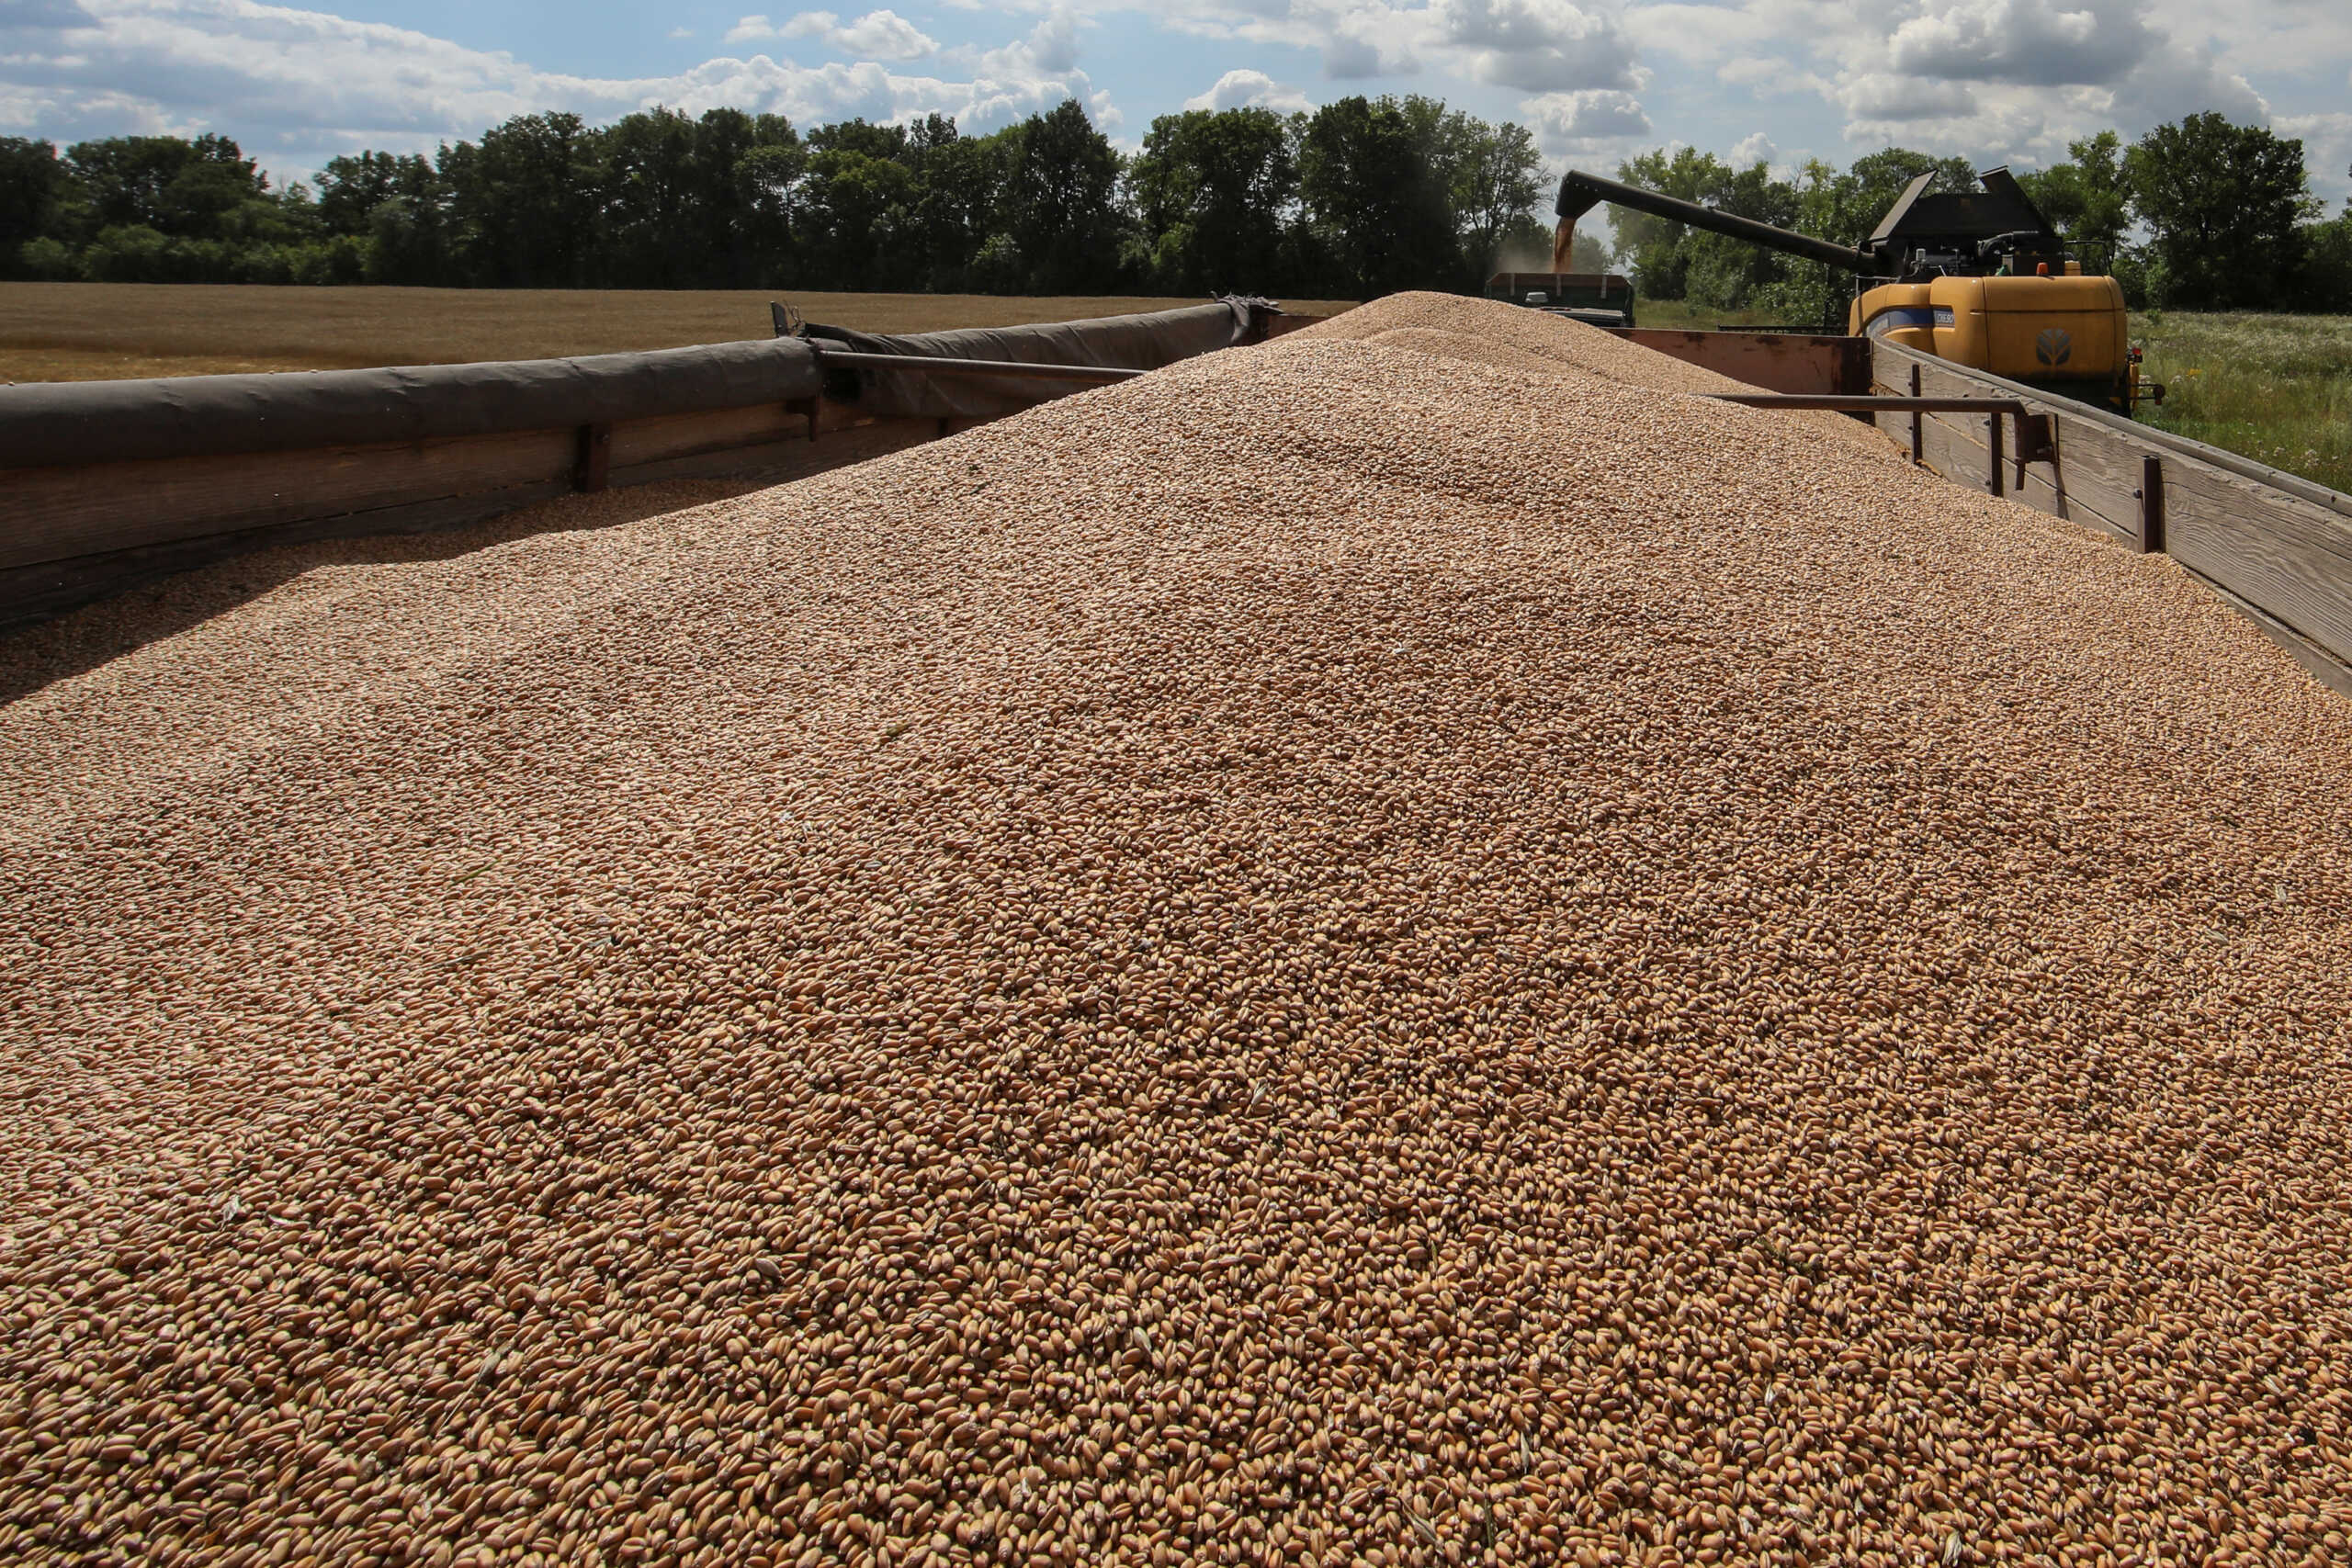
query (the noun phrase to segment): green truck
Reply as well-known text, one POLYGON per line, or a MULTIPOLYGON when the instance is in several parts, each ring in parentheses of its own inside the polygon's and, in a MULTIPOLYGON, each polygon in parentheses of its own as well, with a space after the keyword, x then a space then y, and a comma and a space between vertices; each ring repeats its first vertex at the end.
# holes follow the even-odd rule
POLYGON ((1635 324, 1632 280, 1620 275, 1504 272, 1493 275, 1486 285, 1485 297, 1567 317, 1598 326, 1629 328, 1635 324))

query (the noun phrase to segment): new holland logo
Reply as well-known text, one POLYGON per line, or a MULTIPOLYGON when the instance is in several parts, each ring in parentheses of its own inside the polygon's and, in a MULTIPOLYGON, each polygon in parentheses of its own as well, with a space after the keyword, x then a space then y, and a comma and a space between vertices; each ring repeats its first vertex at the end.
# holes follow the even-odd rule
POLYGON ((2041 365, 2054 367, 2065 365, 2071 356, 2071 336, 2064 329, 2051 328, 2041 331, 2036 341, 2036 354, 2041 365))

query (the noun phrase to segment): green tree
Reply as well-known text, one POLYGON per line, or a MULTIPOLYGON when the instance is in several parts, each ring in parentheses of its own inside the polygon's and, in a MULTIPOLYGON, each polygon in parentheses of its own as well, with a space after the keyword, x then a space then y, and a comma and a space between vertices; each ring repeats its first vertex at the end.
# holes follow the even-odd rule
POLYGON ((447 190, 447 245, 452 265, 465 283, 493 287, 576 287, 590 281, 594 224, 597 216, 599 164, 595 139, 575 114, 552 113, 515 117, 484 133, 479 143, 460 142, 442 148, 436 168, 447 190))
POLYGON ((835 152, 854 153, 875 160, 909 163, 910 134, 908 127, 889 124, 873 125, 860 118, 819 127, 810 132, 807 142, 812 153, 835 152))
POLYGON ((1456 217, 1456 231, 1464 257, 1479 275, 1495 269, 1514 226, 1528 219, 1545 195, 1541 156, 1531 131, 1515 122, 1495 126, 1462 116, 1452 138, 1453 155, 1450 194, 1456 217))
POLYGON ((706 248, 711 238, 696 156, 697 126, 682 111, 658 107, 628 115, 594 134, 595 186, 600 198, 592 234, 595 258, 592 280, 600 286, 647 288, 682 288, 702 280, 710 262, 706 248))
MULTIPOLYGON (((1931 175, 1930 192, 1963 193, 1979 188, 1972 163, 1961 158, 1939 159, 1907 149, 1890 148, 1864 156, 1844 172, 1821 160, 1809 160, 1794 184, 1798 214, 1792 227, 1804 233, 1853 246, 1870 235, 1910 183, 1921 175, 1931 175)), ((1791 323, 1842 333, 1847 323, 1856 285, 1855 274, 1841 268, 1788 258, 1781 280, 1757 291, 1753 303, 1791 323)))
POLYGON ((985 281, 978 275, 979 256, 992 236, 999 236, 1000 209, 1022 140, 1017 126, 979 139, 955 134, 954 121, 943 119, 923 137, 925 145, 918 149, 922 185, 911 220, 912 235, 922 258, 922 287, 937 291, 1018 289, 1022 272, 1017 251, 1007 239, 992 254, 985 281))
POLYGON ((2302 263, 2293 296, 2300 310, 2326 314, 2352 314, 2352 200, 2347 200, 2344 210, 2334 220, 2312 224, 2303 232, 2302 263))
MULTIPOLYGON (((0 137, 0 276, 17 276, 33 265, 20 260, 25 245, 46 235, 54 220, 63 176, 52 142, 14 137, 0 137)), ((54 265, 45 252, 40 265, 54 265)))
POLYGON ((2280 303, 2301 265, 2300 226, 2321 210, 2310 193, 2301 141, 2277 137, 2264 128, 2234 125, 2219 112, 2205 112, 2152 130, 2125 155, 2124 169, 2135 216, 2152 231, 2150 284, 2157 304, 2197 309, 2258 309, 2280 303))
POLYGON ((1368 298, 1405 288, 1453 287, 1464 274, 1446 182, 1427 156, 1432 130, 1414 103, 1351 96, 1325 106, 1305 121, 1298 151, 1301 197, 1313 243, 1305 262, 1329 265, 1324 287, 1343 294, 1368 298))
POLYGON ((1123 224, 1115 201, 1122 168, 1120 156, 1074 99, 1066 99, 1048 114, 1032 117, 1020 127, 1018 155, 1009 173, 1001 204, 1004 231, 1015 245, 1028 271, 1028 288, 1038 293, 1083 293, 1107 290, 1116 283, 1123 224))
MULTIPOLYGON (((365 282, 413 286, 442 286, 468 281, 457 274, 450 252, 449 189, 435 161, 418 155, 373 155, 379 162, 365 181, 355 180, 350 206, 369 199, 358 236, 367 242, 361 259, 365 282)), ((346 209, 325 173, 322 175, 321 215, 334 233, 346 209)))
POLYGON ((747 177, 746 161, 775 148, 797 151, 801 141, 787 118, 774 114, 752 115, 731 108, 717 108, 705 112, 695 124, 684 177, 685 243, 692 259, 680 275, 692 286, 708 288, 754 288, 781 272, 785 249, 764 232, 755 184, 747 177))
POLYGON ((1278 287, 1284 224, 1297 196, 1298 178, 1283 118, 1261 107, 1221 111, 1194 110, 1155 118, 1141 151, 1127 167, 1126 186, 1140 225, 1143 263, 1157 288, 1171 292, 1265 290, 1278 287))
MULTIPOLYGON (((798 218, 797 248, 803 259, 803 276, 814 286, 851 290, 884 289, 906 286, 912 211, 917 197, 914 174, 899 161, 833 144, 810 154, 798 218)), ((821 130, 809 139, 817 146, 821 130)))
POLYGON ((267 194, 267 180, 231 138, 208 133, 191 141, 171 136, 119 137, 75 143, 64 157, 88 229, 142 228, 168 237, 204 239, 218 237, 227 214, 267 194))
POLYGON ((712 109, 697 121, 688 172, 688 242, 699 259, 686 273, 696 287, 752 288, 782 281, 786 275, 790 240, 789 189, 805 169, 805 150, 797 132, 785 117, 767 114, 753 116, 731 109, 712 109), (775 200, 777 180, 783 182, 783 200, 775 200))
MULTIPOLYGON (((1687 225, 1628 208, 1611 208, 1611 220, 1616 239, 1615 254, 1620 264, 1629 265, 1644 296, 1660 300, 1686 298, 1691 230, 1687 225)), ((1621 164, 1616 174, 1621 182, 1687 201, 1702 203, 1730 172, 1714 155, 1685 147, 1672 151, 1654 150, 1621 164)))
POLYGON ((365 151, 359 153, 329 159, 317 175, 317 207, 321 225, 328 234, 367 235, 376 207, 398 195, 409 182, 413 166, 421 165, 429 171, 429 163, 421 157, 365 151))
POLYGON ((2020 185, 2064 237, 2087 274, 2111 274, 2123 253, 2131 221, 2131 197, 2124 172, 2124 150, 2120 137, 2111 130, 2069 143, 2070 161, 2019 177, 2020 185))
MULTIPOLYGON (((1764 289, 1785 279, 1796 264, 1787 254, 1724 235, 1698 231, 1684 241, 1686 298, 1698 304, 1719 310, 1747 310, 1764 289)), ((1792 184, 1771 178, 1768 165, 1759 161, 1745 170, 1724 166, 1710 186, 1707 201, 1715 209, 1787 229, 1794 227, 1800 218, 1800 197, 1792 184)))

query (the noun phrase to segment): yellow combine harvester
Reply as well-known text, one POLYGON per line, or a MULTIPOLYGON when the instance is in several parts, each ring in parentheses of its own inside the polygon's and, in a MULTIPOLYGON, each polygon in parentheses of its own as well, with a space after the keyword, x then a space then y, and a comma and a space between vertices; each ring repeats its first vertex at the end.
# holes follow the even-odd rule
POLYGON ((1875 337, 2082 401, 2132 413, 2143 394, 2121 290, 2113 277, 2086 276, 2006 167, 1980 173, 1983 193, 1928 194, 1928 175, 1915 179, 1860 247, 1842 245, 1574 170, 1564 178, 1556 205, 1562 244, 1579 217, 1605 201, 1855 273, 1848 333, 1875 337))

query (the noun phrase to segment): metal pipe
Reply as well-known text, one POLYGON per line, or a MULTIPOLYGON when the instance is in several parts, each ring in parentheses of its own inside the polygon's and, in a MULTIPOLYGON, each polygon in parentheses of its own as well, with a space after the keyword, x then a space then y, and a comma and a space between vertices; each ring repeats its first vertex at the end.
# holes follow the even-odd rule
POLYGON ((911 355, 898 355, 833 349, 811 339, 821 365, 862 366, 922 374, 1017 376, 1108 382, 1120 381, 1146 374, 1145 370, 1121 367, 1013 361, 1001 361, 911 355))
POLYGON ((1629 185, 1571 170, 1563 178, 1555 210, 1561 220, 1571 222, 1604 201, 1860 274, 1892 276, 1899 265, 1894 258, 1811 237, 1629 185))
POLYGON ((1754 394, 1708 394, 1712 399, 1748 406, 1834 411, 1913 412, 1950 412, 2027 413, 2026 406, 2020 400, 1980 397, 1921 397, 1891 395, 1758 393, 1754 394))

